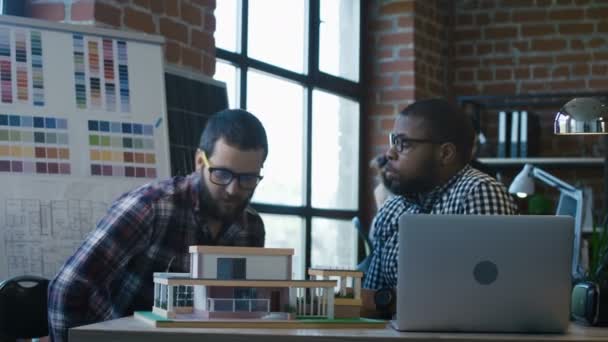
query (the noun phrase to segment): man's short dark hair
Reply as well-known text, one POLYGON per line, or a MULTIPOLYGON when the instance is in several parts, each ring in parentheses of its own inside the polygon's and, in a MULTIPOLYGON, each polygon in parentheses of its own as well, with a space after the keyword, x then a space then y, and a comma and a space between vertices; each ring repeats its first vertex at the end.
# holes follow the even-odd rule
POLYGON ((228 144, 241 150, 253 150, 262 148, 264 152, 264 161, 268 153, 268 144, 265 130, 261 122, 252 114, 244 110, 238 109, 226 109, 212 115, 208 121, 200 139, 199 148, 205 152, 209 158, 213 155, 215 144, 220 138, 224 138, 228 144))
POLYGON ((417 101, 403 109, 399 115, 410 115, 422 118, 428 134, 430 134, 429 138, 443 143, 450 142, 455 145, 461 161, 465 163, 469 162, 472 156, 472 152, 475 136, 474 129, 471 120, 461 111, 447 102, 445 99, 437 98, 417 101))

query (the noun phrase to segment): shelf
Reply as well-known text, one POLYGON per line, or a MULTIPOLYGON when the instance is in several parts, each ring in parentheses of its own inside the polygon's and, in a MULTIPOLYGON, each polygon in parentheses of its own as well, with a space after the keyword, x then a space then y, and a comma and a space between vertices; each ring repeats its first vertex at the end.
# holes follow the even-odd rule
POLYGON ((544 158, 540 157, 538 158, 479 158, 478 160, 482 163, 491 166, 514 166, 512 167, 521 166, 527 164, 551 166, 604 166, 605 158, 581 157, 552 157, 544 158))

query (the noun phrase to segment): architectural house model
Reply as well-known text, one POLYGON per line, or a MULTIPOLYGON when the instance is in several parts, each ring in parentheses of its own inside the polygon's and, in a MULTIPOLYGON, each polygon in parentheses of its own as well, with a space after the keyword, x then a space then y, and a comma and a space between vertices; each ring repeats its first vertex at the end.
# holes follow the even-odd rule
POLYGON ((239 327, 246 327, 245 322, 255 322, 257 327, 262 322, 274 324, 265 327, 296 327, 300 328, 317 327, 314 323, 323 323, 322 327, 331 327, 332 323, 340 323, 334 327, 345 327, 344 323, 357 324, 357 327, 384 327, 384 321, 359 319, 361 272, 340 270, 308 270, 313 280, 292 280, 292 263, 293 249, 243 247, 191 246, 189 250, 191 258, 190 273, 154 273, 154 300, 152 312, 136 312, 134 316, 159 326, 172 327, 179 326, 202 327, 229 327, 237 322, 239 327), (351 289, 347 287, 347 279, 353 278, 351 289), (340 290, 336 299, 335 288, 340 283, 340 290), (337 318, 352 318, 352 321, 337 320, 337 318), (338 277, 340 281, 328 279, 338 277), (340 309, 337 317, 335 309, 340 309))

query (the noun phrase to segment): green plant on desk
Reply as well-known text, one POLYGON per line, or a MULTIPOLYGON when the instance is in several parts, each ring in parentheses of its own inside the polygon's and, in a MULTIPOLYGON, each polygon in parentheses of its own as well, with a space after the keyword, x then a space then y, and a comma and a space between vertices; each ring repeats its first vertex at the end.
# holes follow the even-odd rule
POLYGON ((589 261, 589 269, 586 274, 586 280, 592 281, 597 283, 600 285, 608 285, 608 215, 603 224, 599 228, 594 226, 589 242, 590 250, 591 251, 589 261))

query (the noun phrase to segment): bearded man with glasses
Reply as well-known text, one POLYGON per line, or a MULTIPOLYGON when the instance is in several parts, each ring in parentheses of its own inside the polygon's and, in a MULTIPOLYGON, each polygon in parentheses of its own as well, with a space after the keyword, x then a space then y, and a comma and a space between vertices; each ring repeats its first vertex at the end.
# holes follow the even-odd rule
POLYGON ((260 121, 252 114, 243 110, 226 110, 215 114, 208 120, 195 156, 196 169, 191 175, 152 182, 124 194, 113 203, 106 215, 75 253, 63 266, 49 286, 48 297, 48 311, 50 335, 53 341, 67 341, 68 328, 130 315, 137 310, 150 310, 153 303, 153 290, 152 273, 161 271, 190 272, 190 262, 188 250, 189 245, 264 246, 265 232, 262 219, 249 205, 255 189, 262 178, 261 171, 268 152, 266 132, 260 121))
MULTIPOLYGON (((385 187, 395 196, 384 203, 373 220, 372 227, 374 244, 372 257, 369 268, 365 274, 363 298, 365 309, 379 308, 372 298, 381 298, 384 303, 397 283, 398 233, 398 221, 401 214, 470 214, 474 215, 497 214, 509 215, 516 214, 517 208, 512 198, 503 185, 488 175, 470 166, 475 136, 474 130, 470 119, 443 99, 430 99, 416 102, 403 109, 395 120, 393 130, 388 136, 389 146, 385 154, 387 161, 381 169, 381 177, 385 187)), ((390 316, 390 312, 383 312, 384 316, 390 316)), ((381 310, 391 310, 387 307, 381 310)))

